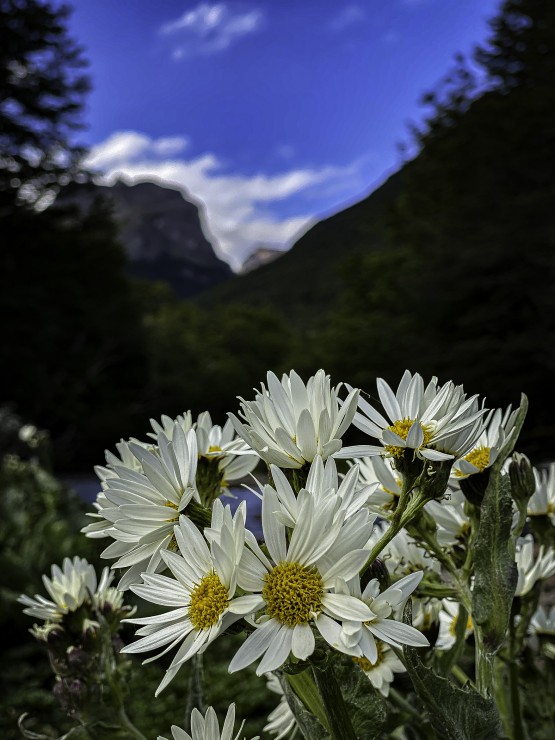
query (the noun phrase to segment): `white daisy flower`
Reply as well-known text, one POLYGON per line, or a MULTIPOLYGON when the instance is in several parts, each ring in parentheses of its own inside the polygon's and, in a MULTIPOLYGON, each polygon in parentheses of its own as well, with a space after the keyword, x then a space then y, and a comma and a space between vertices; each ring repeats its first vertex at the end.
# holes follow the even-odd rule
POLYGON ((142 573, 144 584, 130 586, 131 590, 146 601, 164 606, 175 607, 171 611, 149 617, 124 620, 140 626, 136 634, 142 638, 126 647, 121 652, 138 653, 153 650, 166 646, 163 651, 145 662, 152 661, 181 644, 156 692, 156 696, 164 689, 177 673, 180 667, 196 653, 200 653, 237 619, 254 611, 248 597, 235 598, 237 575, 235 558, 236 538, 244 541, 244 508, 240 508, 235 516, 241 524, 233 531, 224 524, 221 530, 219 542, 213 541, 209 547, 197 528, 184 516, 180 517, 178 526, 173 529, 180 553, 167 550, 161 552, 161 557, 172 573, 171 577, 157 574, 142 573))
POLYGON ((533 633, 538 634, 555 635, 555 606, 551 606, 549 611, 543 606, 539 606, 532 618, 530 623, 530 627, 533 633))
MULTIPOLYGON (((444 599, 442 602, 442 608, 439 614, 439 634, 434 647, 441 650, 448 650, 455 644, 456 636, 456 629, 460 608, 460 604, 454 600, 444 599)), ((465 639, 469 637, 474 631, 472 620, 469 614, 467 617, 467 623, 465 631, 465 639)))
POLYGON ((551 547, 546 551, 543 545, 539 548, 537 556, 534 556, 534 542, 532 534, 529 534, 518 539, 515 558, 518 570, 518 579, 515 596, 522 596, 529 592, 537 581, 546 579, 555 574, 555 553, 551 547))
POLYGON ((155 440, 157 440, 159 434, 162 433, 170 441, 172 441, 174 431, 177 425, 186 435, 193 427, 193 422, 191 410, 188 410, 174 419, 167 415, 162 415, 160 423, 151 418, 150 422, 153 432, 148 432, 146 435, 155 440))
POLYGON ((485 422, 485 426, 481 434, 471 451, 455 462, 451 472, 452 476, 458 479, 465 478, 471 475, 482 472, 493 464, 497 458, 500 450, 506 440, 513 432, 518 409, 511 412, 511 405, 504 412, 500 409, 496 409, 494 413, 489 415, 485 422))
MULTIPOLYGON (((66 557, 63 562, 62 569, 57 565, 51 565, 51 577, 42 576, 43 583, 52 600, 36 594, 34 599, 22 594, 17 601, 27 607, 23 612, 31 616, 50 622, 60 622, 65 615, 76 610, 86 601, 91 600, 97 590, 97 577, 94 567, 84 559, 76 556, 71 560, 66 557)), ((104 568, 101 579, 101 586, 104 591, 109 581, 108 568, 104 568)))
MULTIPOLYGON (((368 488, 370 492, 368 500, 368 509, 387 519, 395 509, 402 489, 402 474, 395 469, 394 458, 385 458, 378 456, 364 457, 356 461, 359 465, 360 471, 360 483, 368 488)), ((355 461, 349 460, 348 464, 353 465, 355 461)))
MULTIPOLYGON (((174 724, 171 729, 173 740, 238 740, 242 732, 244 724, 244 719, 238 731, 234 737, 235 711, 235 704, 231 704, 228 709, 221 732, 220 731, 218 719, 214 709, 209 707, 204 716, 196 707, 191 714, 191 735, 174 724)), ((157 740, 168 740, 159 735, 157 740)), ((259 740, 259 735, 251 739, 254 740, 259 740)))
POLYGON ((297 723, 294 715, 285 697, 280 683, 278 679, 274 674, 266 674, 267 684, 267 688, 280 696, 280 701, 278 705, 268 716, 268 721, 262 730, 276 736, 274 740, 282 740, 292 731, 291 739, 296 735, 297 723))
POLYGON ((120 590, 126 590, 133 583, 139 582, 141 572, 153 573, 165 567, 160 553, 168 548, 176 548, 172 530, 179 516, 193 500, 199 502, 199 495, 194 484, 197 465, 197 445, 195 432, 191 429, 186 435, 179 425, 175 424, 171 442, 162 432, 158 436, 158 445, 152 452, 132 441, 127 447, 141 467, 139 471, 129 466, 108 464, 115 477, 104 478, 104 491, 97 498, 96 505, 97 513, 88 515, 98 520, 82 529, 88 537, 111 537, 115 541, 102 552, 103 558, 118 558, 112 567, 128 569, 118 584, 120 590))
MULTIPOLYGON (((389 573, 396 576, 409 574, 421 570, 427 573, 431 572, 439 574, 441 570, 440 563, 423 548, 418 545, 410 538, 405 529, 401 529, 399 532, 383 550, 380 557, 384 562, 389 573)), ((372 538, 372 544, 375 544, 387 529, 389 525, 384 522, 376 526, 372 538)))
POLYGON ((297 373, 293 369, 289 375, 284 374, 280 382, 274 373, 268 372, 267 377, 268 389, 263 383, 253 402, 240 398, 243 423, 233 414, 228 415, 238 435, 269 464, 274 464, 282 468, 300 468, 309 463, 318 455, 325 459, 337 452, 342 446, 341 437, 350 425, 355 413, 359 390, 352 390, 341 407, 338 397, 338 388, 331 388, 330 379, 321 369, 305 385, 297 373))
POLYGON ((369 619, 372 614, 365 604, 349 595, 333 593, 337 577, 352 578, 362 568, 370 552, 362 548, 368 538, 368 511, 361 511, 344 522, 344 514, 336 515, 335 507, 330 506, 315 508, 315 499, 309 492, 302 490, 299 494, 299 516, 288 543, 284 524, 275 515, 280 505, 275 491, 268 485, 265 489, 262 504, 262 523, 265 542, 271 561, 261 550, 254 539, 247 541, 251 550, 246 549, 239 570, 239 585, 251 594, 237 601, 254 611, 264 611, 256 623, 256 628, 239 649, 229 665, 229 672, 238 671, 262 657, 256 672, 260 675, 278 669, 291 654, 303 661, 314 652, 315 642, 313 624, 327 641, 341 629, 335 620, 352 619, 369 619))
POLYGON ((440 612, 442 608, 442 600, 431 597, 423 598, 413 597, 412 610, 412 622, 414 627, 423 632, 429 630, 432 626, 438 622, 440 612))
POLYGON ((332 645, 341 651, 343 646, 358 653, 357 657, 366 657, 373 665, 379 657, 375 638, 400 649, 403 644, 419 647, 429 646, 427 638, 415 628, 391 617, 396 612, 400 612, 410 595, 422 580, 423 572, 416 572, 404 577, 380 593, 380 587, 377 579, 372 579, 362 592, 359 575, 348 582, 338 578, 337 583, 337 592, 345 594, 350 594, 367 605, 371 613, 371 617, 364 620, 344 620, 340 631, 336 636, 339 645, 332 645))
POLYGON ((215 461, 222 476, 222 486, 241 479, 255 468, 260 458, 242 439, 237 437, 231 420, 227 420, 223 428, 217 425, 213 425, 208 411, 199 415, 195 428, 197 439, 199 456, 215 461))
POLYGON ((389 696, 390 686, 394 679, 394 673, 399 673, 407 671, 403 664, 392 650, 384 643, 379 640, 376 644, 377 652, 377 659, 373 664, 365 657, 358 658, 354 657, 353 660, 364 672, 372 684, 385 698, 389 696))
POLYGON ((464 543, 470 530, 470 520, 465 511, 465 497, 460 489, 451 487, 448 491, 448 496, 438 501, 430 501, 425 505, 425 509, 432 517, 437 525, 436 536, 440 545, 444 547, 452 547, 464 543))
POLYGON ((555 463, 552 463, 546 468, 539 469, 533 468, 536 485, 535 491, 528 503, 527 512, 528 516, 540 516, 544 515, 549 517, 555 527, 555 463))
POLYGON ((413 375, 406 370, 395 393, 383 379, 378 378, 377 383, 379 397, 389 421, 361 396, 358 403, 359 411, 355 415, 353 422, 360 430, 380 441, 382 446, 364 446, 345 448, 335 457, 359 457, 379 455, 401 458, 407 449, 414 450, 418 457, 434 461, 448 460, 462 456, 473 447, 482 432, 485 409, 479 409, 477 395, 467 399, 462 386, 455 386, 451 380, 442 386, 438 386, 435 376, 425 388, 421 375, 413 375))
MULTIPOLYGON (((310 467, 304 490, 308 491, 315 499, 315 508, 330 505, 334 507, 337 513, 342 512, 347 519, 365 507, 372 488, 358 483, 359 469, 357 465, 353 466, 345 476, 340 480, 334 459, 329 457, 325 464, 320 456, 316 456, 310 467)), ((283 472, 276 465, 270 465, 270 471, 274 485, 273 489, 281 506, 279 513, 282 522, 289 527, 294 527, 299 519, 300 511, 299 499, 283 472)), ((373 517, 368 525, 373 524, 373 517)))

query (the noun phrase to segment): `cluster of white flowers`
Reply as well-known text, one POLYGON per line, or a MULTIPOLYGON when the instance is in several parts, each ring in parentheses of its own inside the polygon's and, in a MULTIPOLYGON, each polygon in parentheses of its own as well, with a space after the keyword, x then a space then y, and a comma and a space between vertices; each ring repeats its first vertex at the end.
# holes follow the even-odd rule
MULTIPOLYGON (((231 674, 256 662, 256 674, 269 676, 270 688, 282 697, 264 729, 280 739, 295 731, 296 720, 273 672, 312 658, 316 650, 346 654, 385 698, 397 674, 406 670, 398 651, 405 646, 445 651, 474 634, 471 613, 472 571, 469 567, 465 609, 457 598, 460 580, 449 581, 449 569, 467 568, 468 543, 477 514, 465 494, 473 476, 486 489, 488 472, 517 434, 517 411, 487 410, 483 402, 450 381, 441 386, 435 377, 426 385, 420 375, 405 372, 395 392, 382 378, 377 381, 381 412, 348 385, 343 401, 322 369, 305 384, 294 371, 280 379, 270 372, 253 402, 241 399, 240 419, 231 413, 225 427, 214 426, 208 412, 193 420, 190 412, 153 421, 148 442, 122 441, 97 470, 102 486, 86 536, 113 540, 101 555, 124 571, 118 588, 131 590, 144 601, 164 608, 151 616, 126 619, 137 627, 137 639, 122 650, 131 654, 155 651, 148 661, 176 651, 155 695, 163 690, 187 661, 201 653, 237 621, 247 635, 228 665, 231 674), (263 544, 247 527, 245 502, 233 511, 218 498, 202 497, 208 469, 218 493, 253 470, 260 458, 268 465, 269 482, 260 484, 263 544), (444 492, 422 498, 418 512, 420 528, 406 529, 398 523, 409 498, 414 503, 438 470, 446 467, 444 492), (351 423, 380 444, 342 448, 342 438, 351 423), (403 622, 404 605, 414 595, 413 625, 403 622), (408 460, 422 471, 409 482, 403 464, 408 460), (349 460, 347 473, 339 474, 335 459, 349 460), (463 636, 456 626, 461 614, 467 619, 463 636)), ((111 591, 106 569, 97 591, 94 570, 76 557, 43 581, 53 601, 20 597, 27 613, 54 622, 94 593, 97 600, 122 598, 111 591)), ((517 596, 526 596, 537 582, 555 573, 555 553, 549 545, 536 546, 532 532, 519 538, 515 529, 517 596)), ((221 734, 214 710, 192 714, 191 734, 172 726, 173 740, 232 740, 235 707, 230 707, 221 734)), ((534 472, 537 489, 527 505, 529 522, 541 516, 555 525, 555 469, 534 472)), ((539 634, 553 634, 555 615, 538 609, 530 625, 539 634)))

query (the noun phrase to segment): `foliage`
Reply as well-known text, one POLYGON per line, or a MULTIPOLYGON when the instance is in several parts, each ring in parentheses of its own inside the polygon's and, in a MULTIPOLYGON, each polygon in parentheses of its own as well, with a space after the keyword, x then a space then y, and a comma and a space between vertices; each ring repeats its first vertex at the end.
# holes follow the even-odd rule
POLYGON ((67 34, 68 7, 55 5, 43 0, 1 0, 0 5, 0 124, 0 216, 12 210, 16 205, 37 203, 78 172, 82 150, 73 143, 73 133, 79 125, 84 93, 89 89, 89 80, 82 70, 85 65, 81 50, 67 34))

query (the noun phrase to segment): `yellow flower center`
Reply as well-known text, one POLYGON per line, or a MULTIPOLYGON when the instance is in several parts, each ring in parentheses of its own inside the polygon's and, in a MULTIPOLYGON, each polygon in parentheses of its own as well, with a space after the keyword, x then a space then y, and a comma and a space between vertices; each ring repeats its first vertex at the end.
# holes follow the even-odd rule
POLYGON ((322 580, 317 570, 303 566, 295 562, 283 562, 278 565, 264 577, 265 583, 262 594, 266 604, 266 609, 269 616, 290 627, 308 622, 312 614, 320 612, 323 593, 322 580))
POLYGON ((217 623, 221 615, 228 606, 229 596, 228 590, 221 582, 218 576, 215 572, 211 572, 203 577, 200 582, 192 592, 188 616, 192 624, 195 629, 207 629, 217 623))
MULTIPOLYGON (((454 617, 452 621, 451 622, 449 629, 451 635, 455 637, 456 631, 456 627, 458 619, 458 617, 454 617)), ((472 630, 473 629, 473 625, 472 620, 470 616, 468 616, 467 620, 466 631, 472 630)))
POLYGON ((222 450, 222 448, 220 446, 216 445, 210 445, 208 451, 210 453, 217 452, 221 452, 222 450))
MULTIPOLYGON (((405 418, 404 419, 395 421, 394 423, 388 427, 388 430, 396 434, 404 440, 406 440, 409 432, 416 420, 405 418)), ((387 453, 395 457, 402 457, 406 448, 393 445, 386 445, 385 449, 387 453)), ((423 432, 424 437, 421 447, 425 447, 430 441, 432 437, 432 433, 429 428, 419 423, 423 432)))
POLYGON ((464 459, 479 469, 480 473, 481 472, 488 467, 490 460, 490 448, 485 446, 481 446, 476 448, 466 455, 464 459))
POLYGON ((375 662, 371 664, 370 660, 365 657, 352 657, 353 662, 359 666, 363 671, 367 673, 373 670, 383 661, 385 654, 385 649, 381 643, 377 642, 376 644, 377 650, 377 658, 375 662))

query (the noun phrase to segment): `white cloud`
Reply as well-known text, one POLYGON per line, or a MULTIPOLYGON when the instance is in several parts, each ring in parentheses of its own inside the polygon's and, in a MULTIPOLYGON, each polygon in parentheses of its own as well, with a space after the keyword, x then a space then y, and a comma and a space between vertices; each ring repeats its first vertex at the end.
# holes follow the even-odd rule
POLYGON ((329 22, 329 28, 333 31, 339 32, 352 25, 355 23, 362 21, 366 18, 366 14, 360 6, 353 4, 346 6, 335 15, 329 22))
POLYGON ((178 39, 177 45, 173 48, 172 59, 178 60, 191 55, 216 53, 227 49, 234 42, 245 36, 253 33, 259 30, 263 21, 262 11, 256 9, 240 12, 236 12, 223 2, 213 4, 206 2, 201 2, 198 6, 185 12, 182 16, 161 26, 160 31, 161 35, 178 39))
POLYGON ((139 157, 150 155, 168 156, 178 153, 187 147, 188 141, 186 137, 163 137, 156 139, 152 139, 145 135, 134 131, 120 131, 112 134, 100 145, 93 148, 87 159, 87 166, 95 170, 105 171, 116 164, 125 161, 129 162, 139 157))
POLYGON ((315 193, 316 189, 333 185, 347 189, 353 183, 358 187, 360 161, 345 167, 298 168, 276 174, 241 175, 224 171, 223 164, 216 155, 209 153, 190 159, 165 157, 160 151, 160 142, 179 141, 182 137, 167 139, 151 139, 143 134, 131 131, 113 133, 109 138, 92 148, 86 164, 103 174, 103 179, 110 183, 120 178, 128 182, 153 180, 182 189, 186 198, 195 200, 204 206, 202 217, 205 230, 220 255, 236 269, 257 245, 262 244, 282 249, 288 247, 296 236, 315 221, 315 209, 307 206, 305 214, 283 219, 272 213, 272 205, 299 193, 307 198, 315 193))

